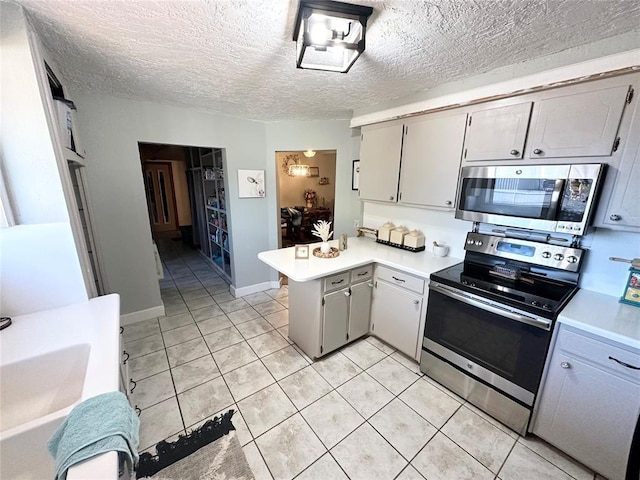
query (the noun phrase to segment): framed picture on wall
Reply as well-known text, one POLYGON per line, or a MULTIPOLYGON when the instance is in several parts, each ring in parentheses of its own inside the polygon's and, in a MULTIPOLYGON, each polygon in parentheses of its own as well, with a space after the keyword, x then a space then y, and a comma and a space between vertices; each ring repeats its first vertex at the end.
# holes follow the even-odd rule
POLYGON ((359 190, 359 184, 360 160, 354 160, 352 163, 352 190, 359 190))
POLYGON ((319 167, 309 167, 309 177, 319 177, 319 167))
POLYGON ((242 170, 238 169, 238 192, 239 198, 265 198, 265 181, 264 183, 265 174, 265 170, 242 170))

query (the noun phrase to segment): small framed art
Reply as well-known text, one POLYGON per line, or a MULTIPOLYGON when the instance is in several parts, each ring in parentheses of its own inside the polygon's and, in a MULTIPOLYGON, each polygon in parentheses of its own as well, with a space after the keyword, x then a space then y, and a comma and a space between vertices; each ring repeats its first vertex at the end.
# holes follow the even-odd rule
POLYGON ((359 182, 360 164, 360 160, 354 160, 352 163, 352 190, 359 190, 359 182))
POLYGON ((319 177, 319 167, 309 167, 309 177, 319 177))
POLYGON ((295 248, 295 259, 308 259, 309 257, 309 246, 307 245, 296 245, 295 248))
POLYGON ((238 194, 239 198, 265 198, 265 170, 242 170, 238 169, 238 194))

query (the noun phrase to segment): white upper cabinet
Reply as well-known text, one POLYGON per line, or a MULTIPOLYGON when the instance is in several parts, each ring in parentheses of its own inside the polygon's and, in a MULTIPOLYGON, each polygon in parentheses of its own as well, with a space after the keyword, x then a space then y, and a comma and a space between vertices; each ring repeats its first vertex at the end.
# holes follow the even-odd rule
POLYGON ((606 209, 598 212, 596 221, 594 222, 596 226, 631 231, 640 231, 640 116, 637 115, 630 130, 629 139, 617 170, 611 167, 607 175, 615 177, 608 205, 604 194, 602 198, 603 208, 606 204, 606 209))
POLYGON ((464 160, 469 161, 522 159, 533 102, 527 102, 518 104, 473 111, 469 116, 468 125, 464 148, 464 160))
MULTIPOLYGON (((622 85, 611 88, 589 91, 550 98, 537 102, 533 113, 531 133, 527 149, 529 158, 555 158, 601 156, 610 156, 613 152, 618 130, 629 90, 629 85, 622 85)), ((584 85, 585 90, 591 85, 584 85)))
POLYGON ((455 202, 455 197, 467 117, 466 113, 444 115, 438 114, 425 116, 421 120, 406 125, 402 156, 401 176, 399 201, 404 204, 420 205, 453 209, 455 202))
POLYGON ((359 194, 361 199, 393 202, 397 201, 398 184, 402 146, 403 124, 382 124, 362 128, 360 156, 359 194))

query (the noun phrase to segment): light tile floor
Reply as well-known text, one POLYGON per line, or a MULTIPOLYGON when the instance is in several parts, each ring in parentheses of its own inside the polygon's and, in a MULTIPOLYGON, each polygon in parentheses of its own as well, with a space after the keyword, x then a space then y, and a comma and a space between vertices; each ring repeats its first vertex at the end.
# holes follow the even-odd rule
POLYGON ((125 349, 131 354, 130 373, 137 384, 130 401, 141 410, 140 451, 153 451, 156 443, 164 439, 172 440, 231 407, 237 411, 232 418, 241 444, 257 479, 425 479, 432 480, 475 479, 527 480, 532 479, 594 479, 595 473, 533 436, 524 439, 421 373, 416 363, 374 337, 359 340, 315 363, 288 340, 288 290, 286 286, 236 299, 229 292, 228 286, 196 252, 171 244, 160 244, 166 277, 159 283, 168 316, 124 327, 125 349))

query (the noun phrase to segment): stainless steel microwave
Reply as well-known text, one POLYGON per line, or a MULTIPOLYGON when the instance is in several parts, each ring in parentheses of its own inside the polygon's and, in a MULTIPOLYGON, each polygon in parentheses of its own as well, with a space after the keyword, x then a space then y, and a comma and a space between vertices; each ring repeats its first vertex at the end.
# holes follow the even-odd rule
POLYGON ((576 235, 583 235, 588 227, 592 211, 595 207, 597 194, 605 171, 606 164, 575 164, 571 165, 535 165, 464 167, 461 171, 458 188, 458 198, 455 217, 460 219, 549 232, 558 232, 576 235))

